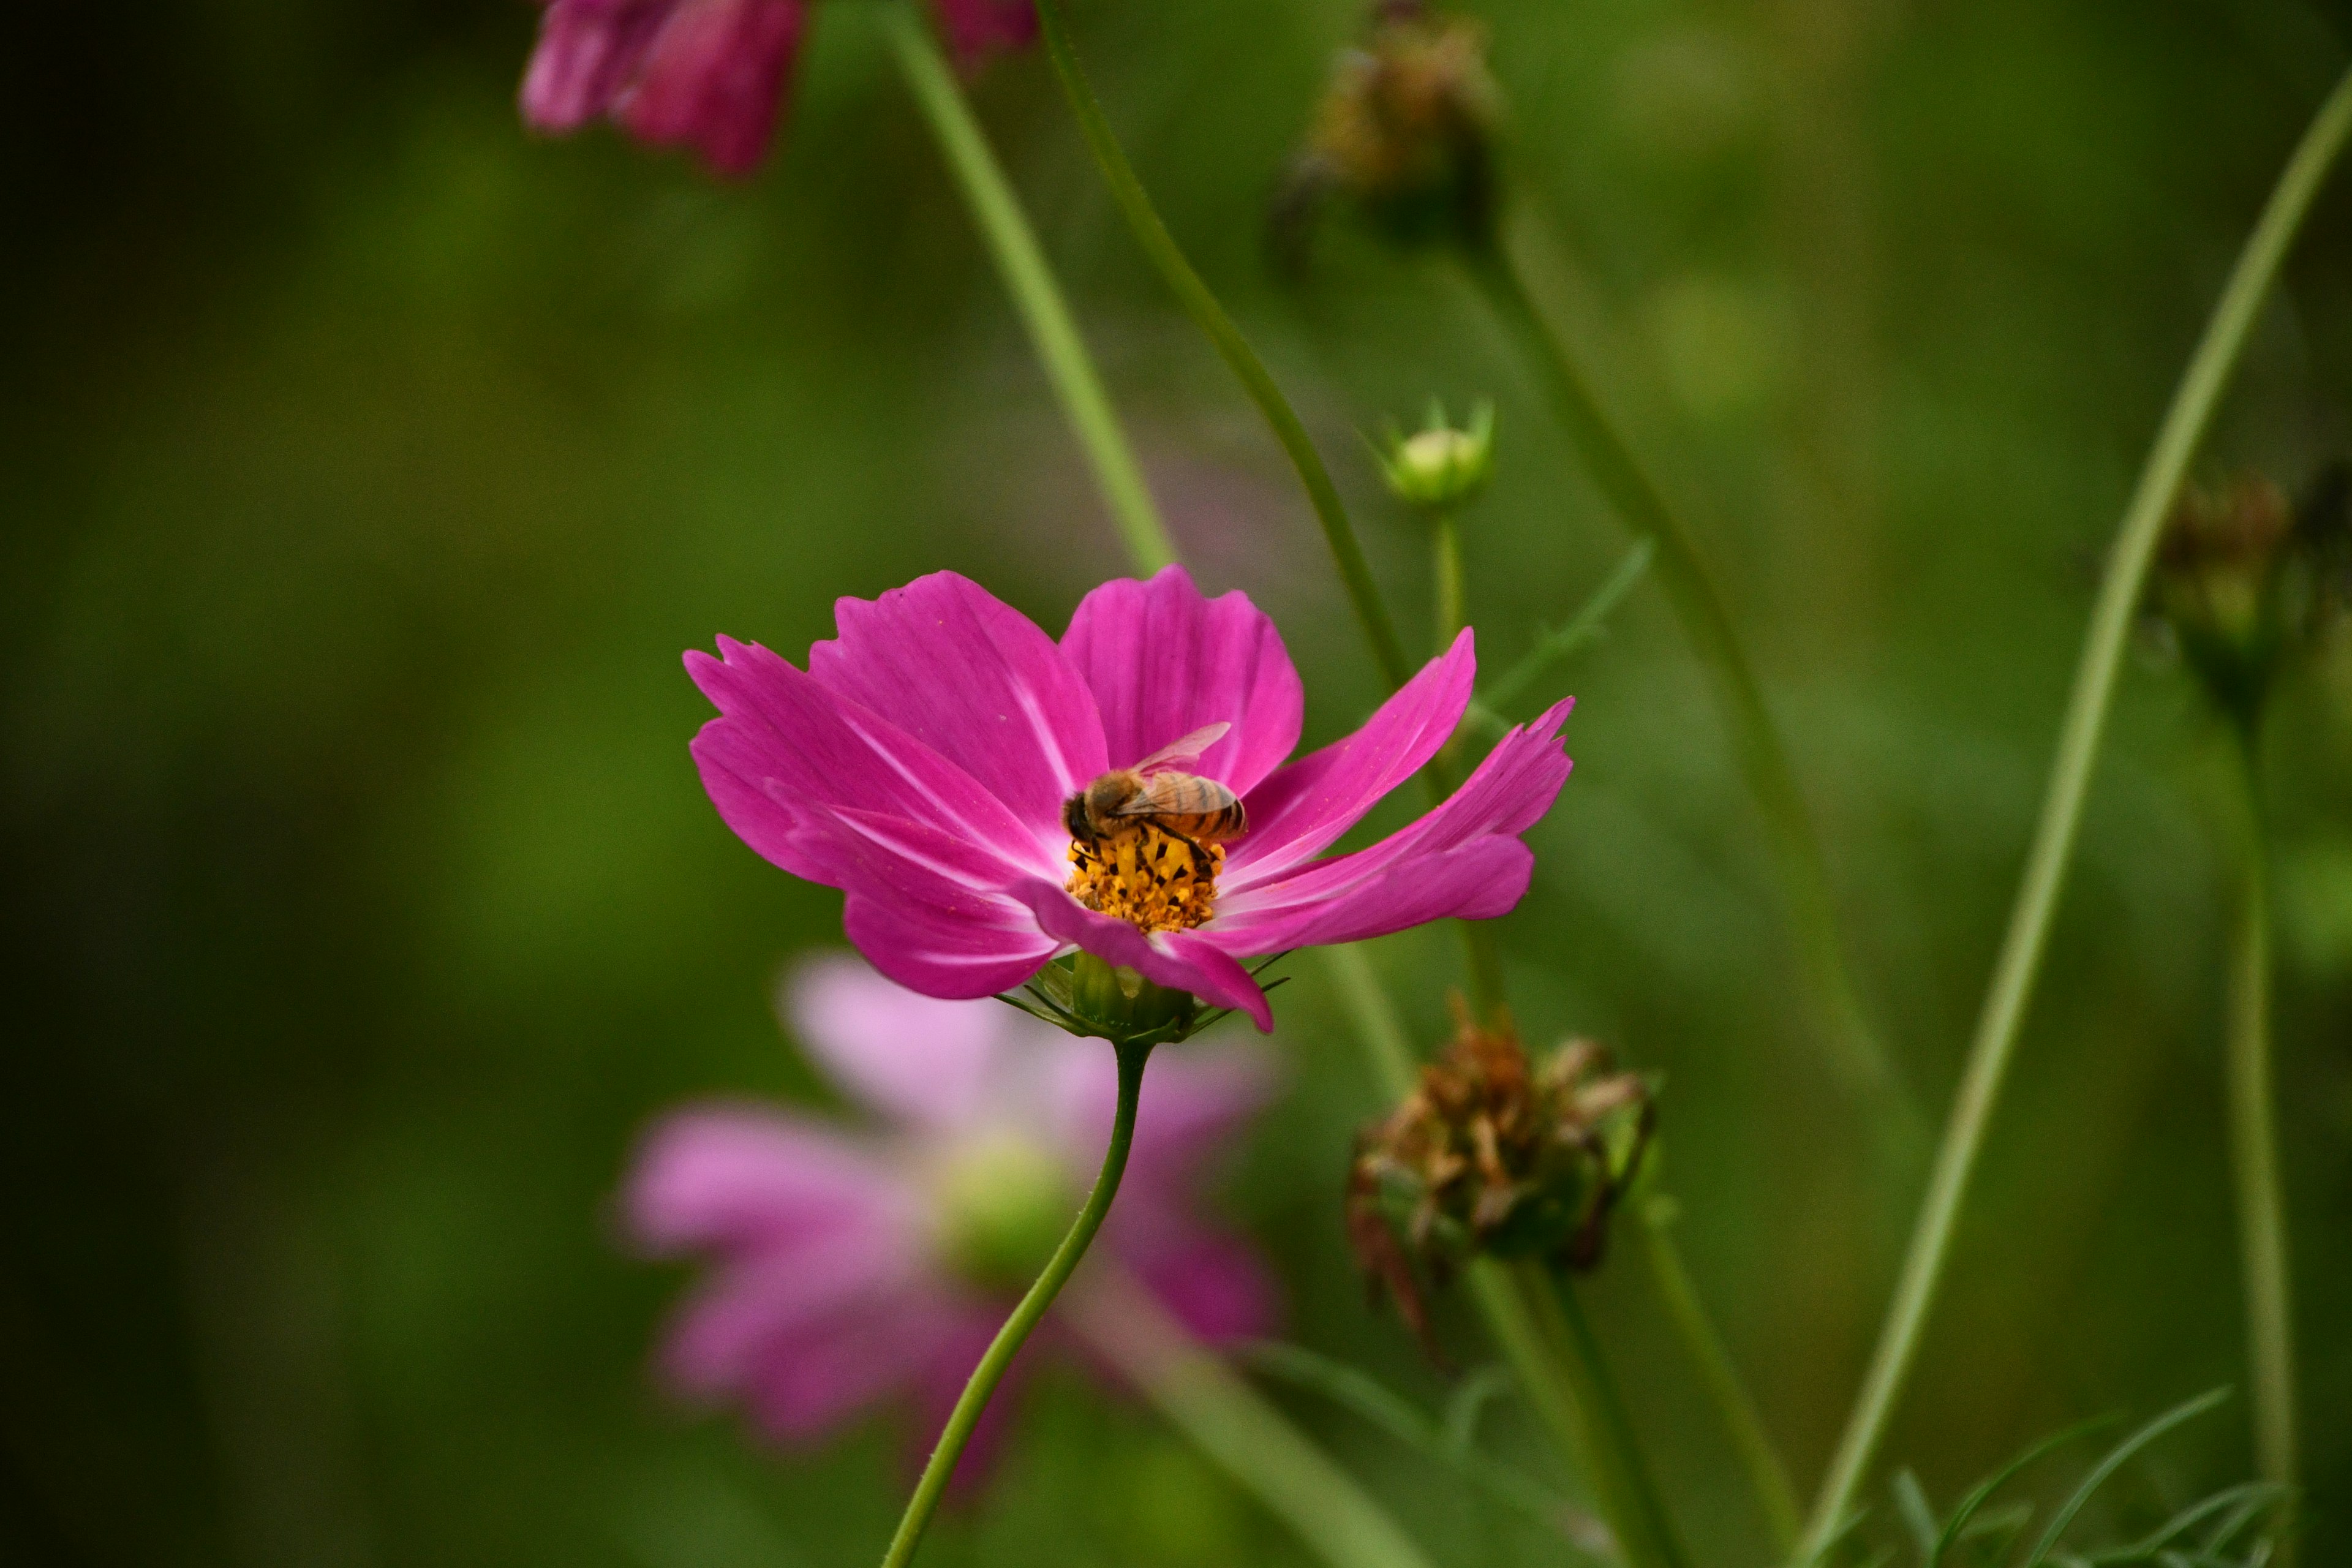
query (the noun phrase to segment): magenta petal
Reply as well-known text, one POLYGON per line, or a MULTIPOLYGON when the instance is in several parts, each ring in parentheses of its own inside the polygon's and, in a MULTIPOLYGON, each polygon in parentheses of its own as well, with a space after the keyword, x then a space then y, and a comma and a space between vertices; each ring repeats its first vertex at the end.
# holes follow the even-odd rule
POLYGON ((1084 908, 1058 884, 1030 879, 1011 890, 1024 900, 1047 935, 1080 947, 1111 963, 1133 968, 1158 984, 1191 993, 1214 1005, 1244 1011, 1265 1033, 1272 1030, 1270 1005, 1245 969, 1223 950, 1190 931, 1147 935, 1127 922, 1084 908))
POLYGON ((1533 852, 1515 837, 1489 836, 1447 851, 1413 857, 1288 909, 1255 913, 1210 933, 1239 953, 1257 953, 1366 940, 1441 919, 1493 919, 1511 910, 1524 895, 1533 874, 1533 852))
POLYGON ((727 824, 766 858, 796 875, 838 886, 814 854, 823 844, 795 849, 793 841, 819 818, 846 808, 916 820, 959 842, 960 853, 982 851, 1007 865, 1040 873, 1059 873, 1067 841, 1050 826, 1024 826, 972 775, 858 704, 845 700, 769 649, 720 637, 721 660, 693 650, 685 658, 688 673, 722 715, 703 727, 691 749, 708 791, 727 824))
POLYGON ((1222 881, 1227 891, 1238 890, 1306 862, 1339 837, 1385 795, 1420 770, 1451 737, 1469 702, 1475 668, 1474 633, 1465 627, 1447 653, 1432 661, 1390 699, 1353 734, 1281 769, 1246 795, 1251 831, 1232 848, 1222 881))
POLYGON ((845 1313, 872 1313, 913 1286, 918 1256, 904 1236, 842 1234, 754 1256, 722 1267, 680 1308, 662 1345, 659 1361, 665 1380, 679 1394, 706 1400, 749 1393, 754 1376, 772 1372, 783 1355, 816 1356, 821 1324, 845 1313))
POLYGON ((1202 1231, 1180 1243, 1126 1258, 1136 1278, 1198 1339, 1213 1345, 1264 1338, 1277 1331, 1282 1316, 1280 1289, 1257 1251, 1237 1237, 1202 1231))
POLYGON ((1035 36, 1036 19, 1031 0, 935 0, 935 6, 944 30, 960 60, 969 63, 994 49, 1025 45, 1035 36))
POLYGON ((1223 721, 1234 728, 1190 770, 1245 795, 1286 760, 1298 742, 1303 714, 1303 685, 1273 622, 1239 591, 1206 600, 1183 567, 1171 564, 1147 582, 1113 580, 1090 592, 1077 607, 1060 646, 1087 683, 1100 711, 1110 766, 1127 767, 1192 731, 1223 721))
POLYGON ((919 1286, 848 1304, 822 1317, 795 1323, 772 1339, 746 1374, 744 1394, 753 1419, 769 1433, 786 1441, 804 1442, 821 1436, 861 1409, 908 1385, 923 1361, 952 1329, 952 1310, 937 1287, 919 1286))
POLYGON ((551 0, 542 13, 540 34, 520 92, 522 113, 529 123, 545 131, 567 132, 606 111, 639 69, 676 0, 551 0))
POLYGON ((985 1108, 989 1080, 1009 1026, 1024 1021, 1006 1008, 965 1001, 941 1001, 894 983, 855 957, 835 953, 811 958, 796 967, 783 998, 793 1028, 815 1060, 842 1089, 888 1118, 930 1131, 949 1131, 969 1124, 985 1108))
POLYGON ((750 173, 764 156, 781 110, 785 80, 806 24, 805 0, 679 0, 654 41, 636 80, 619 106, 629 130, 650 142, 694 145, 715 169, 735 176, 750 173))
POLYGON ((943 571, 868 601, 844 597, 835 605, 840 637, 811 647, 809 674, 827 689, 876 713, 979 780, 1023 823, 1037 833, 1057 833, 1063 802, 1107 769, 1101 726, 1091 694, 1060 650, 1034 624, 966 578, 943 571))
POLYGON ((782 1246, 847 1230, 871 1235, 888 1228, 905 1210, 905 1190, 898 1173, 859 1143, 821 1124, 767 1108, 715 1104, 670 1114, 644 1137, 623 1187, 623 1216, 633 1240, 653 1253, 782 1246))

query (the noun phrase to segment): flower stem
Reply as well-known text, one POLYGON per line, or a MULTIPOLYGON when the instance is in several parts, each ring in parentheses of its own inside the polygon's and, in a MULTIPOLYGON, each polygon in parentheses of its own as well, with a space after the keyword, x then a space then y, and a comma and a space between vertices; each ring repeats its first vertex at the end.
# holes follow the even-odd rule
POLYGON ((1387 1511, 1220 1357, 1200 1344, 1133 1280, 1114 1270, 1095 1274, 1071 1296, 1064 1314, 1086 1344, 1131 1381, 1152 1405, 1209 1458, 1284 1521, 1333 1568, 1430 1568, 1430 1562, 1387 1511))
POLYGON ((919 1479, 883 1561, 882 1568, 903 1568, 909 1563, 988 1401, 1014 1358, 1087 1251, 1111 1206, 1126 1166, 1134 1130, 1141 1079, 1150 1049, 1118 1046, 1118 1092, 1110 1139, 1097 1179, 1070 1230, 987 1349, 957 1401, 919 1479))
POLYGON ((1710 675, 1746 780, 1765 817, 1770 848, 1786 893, 1799 958, 1808 974, 1839 1077, 1874 1110, 1891 1152, 1904 1158, 1925 1142, 1926 1125, 1866 1017, 1847 960, 1821 845, 1782 740, 1695 537, 1604 412, 1564 341, 1538 310, 1506 247, 1498 245, 1475 255, 1467 268, 1494 312, 1523 346, 1595 486, 1637 537, 1654 542, 1654 573, 1694 651, 1710 675))
POLYGON ((1435 589, 1435 653, 1442 656, 1451 646, 1465 623, 1462 555, 1458 528, 1454 511, 1441 510, 1432 519, 1433 540, 1433 579, 1435 589))
POLYGON ((1771 1534, 1776 1554, 1784 1557, 1795 1547, 1802 1519, 1790 1478, 1763 1424, 1760 1414, 1701 1300, 1672 1232, 1675 1205, 1664 1195, 1652 1195, 1642 1205, 1643 1229, 1654 1281, 1686 1351, 1696 1366, 1746 1470, 1771 1534))
POLYGON ((1175 560, 1175 551, 1116 414, 1023 207, 925 21, 906 3, 882 6, 883 26, 906 80, 937 141, 1024 326, 1130 552, 1147 575, 1175 560))
POLYGON ((1904 1266, 1864 1384, 1809 1521, 1805 1552, 1819 1552, 1844 1519, 1876 1451, 1910 1366, 1946 1264, 1958 1215, 2032 993, 2076 833, 2123 654, 2165 516, 2287 248, 2352 128, 2352 72, 2347 72, 2327 98, 2288 163, 2237 262, 2173 398, 2123 518, 2097 600, 2061 732, 2057 756, 2017 900, 1904 1266))
POLYGON ((1649 1473, 1620 1392, 1571 1289, 1563 1288, 1541 1264, 1528 1260, 1508 1265, 1483 1258, 1472 1267, 1473 1283, 1489 1321, 1528 1387, 1538 1414, 1564 1447, 1578 1457, 1627 1568, 1683 1568, 1685 1560, 1649 1473))
POLYGON ((1390 689, 1401 687, 1412 672, 1332 479, 1304 425, 1271 375, 1170 234, 1115 136, 1075 52, 1059 0, 1035 0, 1045 44, 1076 119, 1106 182, 1139 244, 1258 408, 1295 467, 1311 502, 1359 622, 1390 689))
MULTIPOLYGON (((2257 1466, 2261 1478, 2293 1494, 2298 1480, 2291 1275, 2275 1118, 2271 1019, 2271 925, 2267 843, 2260 799, 2255 736, 2247 725, 2233 730, 2244 816, 2242 901, 2234 934, 2228 985, 2226 1058, 2231 1160, 2238 1209, 2257 1466)), ((2283 1531, 2277 1538, 2277 1563, 2293 1568, 2294 1533, 2283 1531)))

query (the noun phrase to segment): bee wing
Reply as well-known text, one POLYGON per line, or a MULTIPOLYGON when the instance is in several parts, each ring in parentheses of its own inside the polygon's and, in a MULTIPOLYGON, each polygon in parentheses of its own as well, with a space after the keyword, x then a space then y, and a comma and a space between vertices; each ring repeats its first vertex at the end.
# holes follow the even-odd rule
POLYGON ((1221 721, 1196 730, 1152 753, 1136 764, 1132 771, 1146 774, 1164 769, 1172 769, 1196 762, 1202 753, 1224 736, 1231 728, 1230 723, 1221 721))
POLYGON ((1202 816, 1220 812, 1234 805, 1237 797, 1227 786, 1215 781, 1181 773, 1164 772, 1145 778, 1143 790, 1126 800, 1112 815, 1118 816, 1202 816))

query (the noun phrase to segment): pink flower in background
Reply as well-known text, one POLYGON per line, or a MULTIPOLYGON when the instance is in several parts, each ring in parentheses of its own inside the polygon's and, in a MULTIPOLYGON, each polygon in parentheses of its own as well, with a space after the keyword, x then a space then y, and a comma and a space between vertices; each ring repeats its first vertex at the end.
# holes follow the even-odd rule
MULTIPOLYGON (((785 996, 793 1028, 827 1078, 880 1123, 861 1131, 798 1110, 720 1103, 676 1112, 649 1131, 625 1185, 625 1216, 633 1239, 654 1254, 707 1257, 712 1270, 677 1312, 660 1357, 667 1382, 689 1398, 740 1401, 761 1428, 784 1441, 808 1441, 886 1396, 911 1394, 932 1437, 1011 1306, 1075 1215, 1108 1141, 1115 1095, 1113 1053, 993 1003, 936 1001, 902 990, 845 954, 804 963, 785 996)), ((1262 1103, 1269 1084, 1257 1054, 1170 1047, 1155 1056, 1119 1198, 1072 1288, 1082 1292, 1103 1255, 1114 1258, 1193 1333, 1210 1343, 1267 1334, 1277 1316, 1272 1281, 1247 1244, 1198 1216, 1192 1202, 1205 1165, 1262 1103)))
POLYGON ((1271 621, 1238 592, 1207 600, 1180 566, 1143 582, 1115 579, 1086 595, 1060 643, 964 577, 938 573, 870 601, 837 601, 838 638, 814 645, 805 671, 762 647, 719 638, 721 658, 688 652, 688 672, 719 710, 691 747, 706 787, 725 822, 755 850, 790 873, 845 890, 846 933, 878 970, 914 990, 942 998, 977 998, 1021 986, 1057 956, 1080 950, 1271 1027, 1270 1006, 1242 959, 1378 936, 1444 917, 1493 918, 1515 907, 1529 882, 1533 856, 1518 837, 1548 810, 1570 770, 1559 737, 1570 701, 1508 732, 1453 797, 1402 830, 1349 855, 1318 858, 1448 742, 1469 703, 1475 660, 1468 630, 1347 738, 1285 765, 1302 731, 1303 686, 1271 621), (1089 870, 1066 825, 1065 805, 1099 776, 1212 728, 1217 737, 1184 765, 1240 799, 1247 833, 1208 849, 1139 823, 1115 873, 1089 870))
MULTIPOLYGON (((747 174, 766 154, 805 28, 812 0, 542 0, 541 30, 520 91, 525 120, 541 130, 568 133, 599 115, 609 115, 645 142, 691 146, 723 174, 747 174)), ((934 0, 942 28, 960 57, 969 62, 995 47, 1024 44, 1034 30, 1030 0, 934 0)))

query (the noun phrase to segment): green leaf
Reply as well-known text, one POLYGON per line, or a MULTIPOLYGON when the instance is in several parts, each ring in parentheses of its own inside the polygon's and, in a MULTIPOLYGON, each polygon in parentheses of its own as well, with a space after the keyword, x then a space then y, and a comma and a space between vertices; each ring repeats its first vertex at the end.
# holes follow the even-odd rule
POLYGON ((2228 1388, 2220 1388, 2175 1406, 2133 1432, 2107 1454, 2059 1508, 2026 1560, 2025 1568, 2037 1568, 2049 1559, 2063 1533, 2099 1488, 2136 1454, 2172 1429, 2220 1405, 2229 1395, 2228 1388))
POLYGON ((1906 1468, 1896 1474, 1891 1484, 1898 1516, 1911 1533, 1923 1558, 1933 1552, 1939 1533, 1936 1515, 1921 1484, 1913 1471, 1906 1468))
POLYGON ((1924 1568, 1941 1568, 1951 1550, 1976 1514, 2000 1489, 2025 1468, 2057 1447, 2113 1420, 2109 1415, 2072 1426, 2032 1445, 1967 1495, 1946 1524, 1927 1561, 1924 1568))

